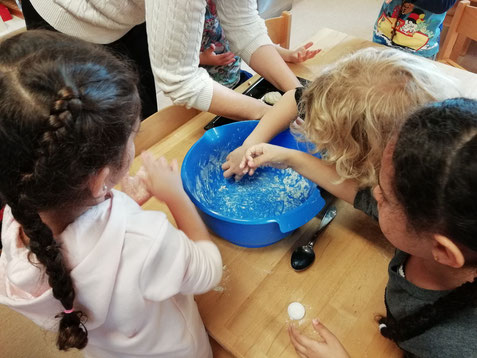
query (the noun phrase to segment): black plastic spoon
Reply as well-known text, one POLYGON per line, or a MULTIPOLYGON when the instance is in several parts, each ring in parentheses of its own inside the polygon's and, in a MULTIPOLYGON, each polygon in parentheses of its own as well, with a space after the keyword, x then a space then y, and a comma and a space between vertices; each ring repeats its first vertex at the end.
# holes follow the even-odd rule
POLYGON ((315 242, 318 236, 322 233, 329 223, 333 220, 336 215, 337 211, 335 206, 330 206, 325 213, 322 219, 319 227, 317 231, 313 236, 311 240, 305 245, 296 248, 292 254, 291 259, 291 265, 294 270, 299 271, 303 270, 307 268, 314 262, 315 258, 315 254, 313 248, 315 242))

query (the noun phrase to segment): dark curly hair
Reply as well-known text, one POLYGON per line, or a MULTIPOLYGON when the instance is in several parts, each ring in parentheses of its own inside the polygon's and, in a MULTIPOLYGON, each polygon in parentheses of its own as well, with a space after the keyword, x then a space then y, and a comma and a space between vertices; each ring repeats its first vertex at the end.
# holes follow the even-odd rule
MULTIPOLYGON (((140 102, 136 88, 137 80, 136 75, 129 66, 102 48, 62 34, 43 30, 35 30, 23 33, 6 40, 0 44, 0 152, 2 156, 0 163, 0 200, 10 206, 14 217, 20 224, 29 241, 29 250, 45 268, 54 297, 59 300, 66 310, 73 310, 75 298, 74 286, 60 248, 50 228, 43 223, 39 213, 48 210, 70 210, 92 200, 87 179, 106 166, 120 168, 127 141, 140 112, 140 102)), ((87 345, 86 313, 75 309, 72 313, 61 312, 57 344, 60 349, 83 348, 87 345)))
MULTIPOLYGON (((412 114, 400 131, 393 155, 394 174, 394 189, 398 200, 403 206, 409 225, 418 232, 433 232, 447 236, 470 252, 477 252, 477 101, 463 98, 456 98, 426 106, 412 114)), ((398 342, 407 340, 420 334, 464 308, 477 306, 477 280, 465 283, 439 299, 433 304, 426 305, 416 312, 397 321, 392 317, 383 318, 379 321, 387 326, 380 331, 383 335, 398 342)), ((475 265, 471 258, 469 265, 475 265)))

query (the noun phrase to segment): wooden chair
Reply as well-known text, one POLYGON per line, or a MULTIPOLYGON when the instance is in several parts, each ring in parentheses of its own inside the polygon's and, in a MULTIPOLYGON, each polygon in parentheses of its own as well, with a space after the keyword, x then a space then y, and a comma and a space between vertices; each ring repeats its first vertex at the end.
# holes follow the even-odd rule
MULTIPOLYGON (((456 43, 450 57, 451 60, 456 61, 458 57, 466 55, 468 51, 471 41, 470 39, 461 35, 456 38, 456 43)), ((455 14, 457 8, 461 0, 458 0, 451 9, 449 9, 444 20, 443 25, 443 30, 441 33, 441 38, 440 43, 443 44, 449 27, 455 14)), ((469 0, 472 6, 477 6, 477 0, 469 0)))
POLYGON ((171 133, 196 115, 201 111, 192 108, 188 109, 186 107, 175 105, 171 105, 160 110, 147 118, 141 122, 140 129, 135 139, 136 155, 139 155, 142 151, 146 150, 159 141, 171 133))
POLYGON ((289 49, 290 44, 291 22, 291 12, 287 11, 283 11, 281 16, 264 20, 268 31, 268 34, 273 43, 279 45, 284 48, 289 49))
POLYGON ((455 62, 456 58, 454 54, 456 46, 462 48, 463 42, 472 40, 477 41, 477 7, 470 5, 470 1, 464 0, 459 2, 453 15, 449 29, 444 42, 437 57, 440 62, 446 63, 455 67, 463 68, 455 62))

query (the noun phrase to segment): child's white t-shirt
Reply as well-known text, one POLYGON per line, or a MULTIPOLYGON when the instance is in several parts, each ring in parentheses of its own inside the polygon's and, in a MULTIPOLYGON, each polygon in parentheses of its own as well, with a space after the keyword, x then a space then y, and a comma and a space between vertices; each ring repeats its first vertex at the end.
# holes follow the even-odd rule
MULTIPOLYGON (((80 309, 87 313, 88 344, 84 351, 87 357, 211 357, 211 351, 207 335, 192 294, 204 293, 219 283, 222 272, 222 261, 217 247, 210 241, 193 242, 171 224, 163 212, 144 211, 131 199, 123 193, 113 190, 111 198, 87 211, 65 229, 58 239, 62 244, 63 255, 67 258, 76 292, 75 309, 80 309)), ((57 330, 58 321, 54 317, 64 309, 53 296, 42 266, 38 269, 28 261, 28 250, 19 243, 19 225, 13 218, 9 207, 5 211, 2 230, 3 252, 0 258, 0 304, 4 304, 25 315, 43 328, 57 330)))

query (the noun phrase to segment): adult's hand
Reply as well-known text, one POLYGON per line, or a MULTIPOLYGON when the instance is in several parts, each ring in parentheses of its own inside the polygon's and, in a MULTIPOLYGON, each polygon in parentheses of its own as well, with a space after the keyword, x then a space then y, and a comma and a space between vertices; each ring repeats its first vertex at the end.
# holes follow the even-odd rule
POLYGON ((304 62, 316 56, 322 50, 320 49, 312 50, 308 49, 313 46, 313 42, 308 42, 308 43, 294 50, 290 50, 279 48, 278 51, 283 58, 286 62, 297 63, 304 62))

